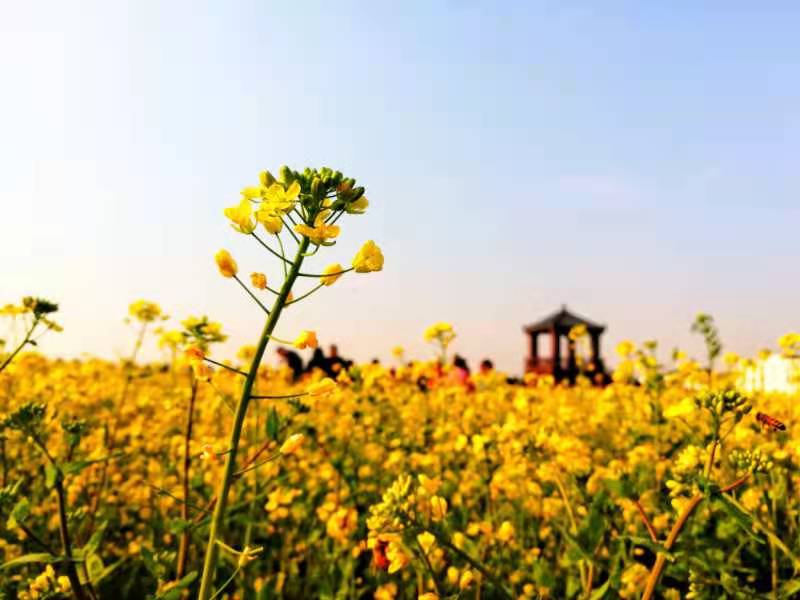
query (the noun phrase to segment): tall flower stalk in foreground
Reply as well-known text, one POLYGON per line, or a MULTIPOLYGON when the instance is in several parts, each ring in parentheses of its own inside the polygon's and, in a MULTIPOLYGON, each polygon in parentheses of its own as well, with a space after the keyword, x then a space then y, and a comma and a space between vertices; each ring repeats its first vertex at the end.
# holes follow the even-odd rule
MULTIPOLYGON (((303 273, 301 268, 305 258, 316 254, 323 247, 333 246, 340 232, 340 226, 336 224, 343 214, 363 214, 368 205, 363 187, 355 187, 355 180, 325 167, 319 170, 307 168, 301 173, 283 166, 277 181, 269 171, 261 172, 259 185, 245 188, 239 205, 224 210, 237 232, 251 237, 282 263, 283 281, 278 289, 270 287, 264 275, 256 272, 251 275, 252 290, 239 276, 237 263, 227 250, 220 250, 215 257, 220 273, 225 277, 235 280, 266 314, 266 321, 256 347, 250 368, 246 373, 230 432, 224 472, 216 494, 217 500, 211 522, 199 594, 200 600, 208 600, 214 593, 214 578, 220 547, 227 548, 221 538, 226 516, 228 494, 237 472, 237 458, 241 435, 250 400, 254 398, 254 388, 259 368, 270 338, 279 341, 273 334, 284 308, 333 283, 347 272, 365 273, 382 270, 384 257, 373 241, 366 242, 353 259, 351 267, 345 268, 338 264, 330 265, 320 274, 303 273), (299 277, 318 278, 320 284, 292 300, 292 287, 299 277), (287 258, 282 234, 287 232, 295 245, 294 257, 287 258), (260 300, 257 292, 271 292, 275 297, 270 309, 260 300), (278 249, 273 247, 258 229, 259 224, 274 238, 278 249)), ((316 332, 302 331, 292 344, 298 348, 317 347, 316 332)))
MULTIPOLYGON (((51 330, 61 332, 61 327, 46 316, 58 311, 58 305, 41 298, 25 297, 19 306, 9 304, 0 309, 0 316, 18 317, 23 320, 25 332, 22 339, 11 352, 6 355, 0 352, 0 372, 4 371, 14 359, 27 345, 36 346, 38 337, 51 330)), ((5 343, 0 340, 0 351, 5 343)))

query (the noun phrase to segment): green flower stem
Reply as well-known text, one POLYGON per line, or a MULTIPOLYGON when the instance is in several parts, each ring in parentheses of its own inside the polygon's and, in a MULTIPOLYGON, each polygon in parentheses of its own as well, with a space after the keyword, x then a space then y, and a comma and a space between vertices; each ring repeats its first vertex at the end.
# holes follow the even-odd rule
POLYGON ((236 373, 240 375, 247 376, 248 373, 235 368, 220 362, 214 360, 204 356, 202 359, 209 363, 220 367, 232 372, 236 373))
MULTIPOLYGON (((198 380, 191 374, 191 392, 187 412, 187 417, 184 438, 184 448, 182 482, 183 501, 181 505, 181 519, 187 523, 189 519, 190 473, 192 457, 190 452, 194 419, 194 409, 198 388, 198 380)), ((186 528, 181 534, 177 559, 176 579, 181 580, 186 573, 190 540, 190 533, 186 528)))
POLYGON ((5 360, 0 367, 0 373, 4 370, 31 339, 31 336, 39 321, 39 319, 35 318, 31 326, 27 332, 23 340, 16 348, 5 360))
POLYGON ((264 465, 277 459, 281 456, 280 451, 264 460, 257 463, 249 466, 238 471, 233 475, 236 477, 240 477, 244 474, 248 472, 252 471, 264 465))
POLYGON ((322 277, 328 277, 339 276, 354 270, 352 267, 340 271, 326 274, 318 274, 298 273, 298 276, 303 277, 317 278, 322 277))
POLYGON ((241 570, 238 566, 233 573, 225 583, 220 587, 218 591, 211 596, 210 600, 214 600, 220 596, 224 591, 229 584, 233 581, 240 571, 241 570))
POLYGON ((472 567, 482 574, 485 579, 491 583, 501 597, 509 600, 513 597, 506 589, 502 582, 496 577, 480 562, 453 544, 448 538, 437 531, 431 531, 436 538, 438 543, 460 557, 472 567))
POLYGON ((300 242, 296 234, 295 234, 292 227, 297 224, 295 224, 291 217, 287 212, 287 216, 292 224, 291 228, 281 217, 281 220, 284 226, 296 243, 299 244, 300 242))
POLYGON ((73 557, 72 550, 72 544, 68 527, 68 522, 66 506, 66 496, 63 481, 63 474, 58 464, 36 432, 30 430, 26 432, 43 453, 52 467, 57 472, 54 483, 57 499, 59 535, 63 555, 65 559, 65 567, 73 594, 77 600, 86 600, 87 596, 81 584, 73 557))
MULTIPOLYGON (((277 252, 270 247, 260 238, 254 233, 251 233, 251 236, 257 240, 262 246, 276 257, 286 264, 292 266, 295 264, 284 257, 282 254, 277 252)), ((304 253, 308 245, 307 240, 308 239, 304 239, 305 244, 304 247, 304 253)), ((280 238, 276 235, 280 244, 282 245, 280 238)))
POLYGON ((282 260, 281 265, 283 270, 284 276, 284 280, 288 275, 287 262, 288 262, 285 258, 285 249, 281 238, 279 234, 274 234, 277 240, 280 248, 280 252, 282 260))
POLYGON ((321 246, 320 244, 315 244, 315 248, 310 252, 307 253, 303 256, 309 257, 314 256, 319 250, 321 246))
POLYGON ((237 275, 234 275, 234 278, 237 282, 258 305, 268 316, 271 312, 264 305, 253 293, 241 280, 237 275))
POLYGON ((326 285, 321 283, 309 291, 297 298, 287 303, 287 306, 294 304, 306 298, 326 285))
POLYGON ((437 596, 441 597, 442 593, 440 587, 436 574, 430 561, 421 543, 417 537, 415 537, 415 542, 426 568, 433 582, 434 586, 437 596))
POLYGON ((305 237, 299 246, 286 279, 267 319, 236 409, 228 446, 231 450, 227 457, 223 477, 220 483, 217 495, 218 500, 212 517, 198 600, 209 600, 212 596, 213 584, 218 554, 218 540, 224 523, 227 506, 227 499, 236 468, 237 452, 244 422, 259 368, 271 336, 283 309, 292 286, 298 275, 309 241, 305 237))
MULTIPOLYGON (((292 346, 293 342, 291 341, 282 339, 275 336, 269 335, 268 334, 268 338, 273 341, 281 344, 286 345, 292 346)), ((288 305, 290 303, 286 302, 284 306, 284 307, 288 305)))

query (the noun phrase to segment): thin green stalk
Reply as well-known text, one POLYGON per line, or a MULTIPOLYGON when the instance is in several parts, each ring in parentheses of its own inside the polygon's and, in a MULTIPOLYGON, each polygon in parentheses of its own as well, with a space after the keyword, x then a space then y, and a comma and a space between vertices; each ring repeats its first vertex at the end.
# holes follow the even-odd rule
MULTIPOLYGON (((190 470, 192 457, 190 453, 194 418, 194 408, 198 386, 198 380, 192 375, 191 393, 187 413, 187 419, 184 440, 184 453, 182 481, 183 495, 183 501, 181 505, 181 518, 184 522, 188 522, 189 518, 190 470)), ((186 528, 181 535, 177 560, 176 578, 179 580, 185 575, 188 558, 190 534, 186 528)))
MULTIPOLYGON (((283 222, 284 226, 296 243, 300 244, 300 241, 290 226, 282 219, 282 224, 283 222)), ((296 225, 289 214, 287 214, 287 216, 292 223, 293 226, 296 225)))
POLYGON ((69 532, 66 505, 66 497, 63 482, 63 475, 58 464, 41 439, 34 431, 27 431, 30 437, 34 443, 43 453, 56 472, 54 485, 57 496, 59 535, 63 555, 65 559, 65 566, 73 594, 77 600, 86 600, 86 595, 81 585, 75 563, 72 559, 72 545, 69 532))
POLYGON ((39 321, 39 319, 35 318, 21 343, 15 349, 6 359, 0 366, 0 373, 6 368, 30 340, 31 336, 39 321))
POLYGON ((305 273, 298 273, 298 276, 303 277, 317 278, 322 277, 330 277, 342 275, 348 272, 353 271, 354 267, 351 267, 338 272, 330 273, 317 274, 305 273))
POLYGON ((217 501, 211 523, 198 600, 207 600, 211 598, 218 553, 217 539, 219 539, 226 515, 227 499, 236 468, 236 460, 242 429, 259 368, 271 336, 283 309, 292 286, 298 275, 304 254, 309 244, 308 238, 304 238, 298 248, 295 259, 281 289, 281 293, 274 302, 272 311, 267 319, 236 409, 228 447, 230 451, 227 457, 224 473, 217 494, 217 501))
POLYGON ((287 306, 294 304, 306 298, 326 285, 321 283, 306 293, 295 299, 287 303, 287 306))
POLYGON ((205 361, 240 375, 247 376, 247 372, 242 371, 238 369, 231 367, 220 362, 216 361, 204 356, 203 358, 205 361))
POLYGON ((438 532, 432 531, 438 542, 452 552, 460 557, 483 575, 484 578, 492 584, 500 596, 509 600, 513 597, 505 588, 500 580, 496 577, 480 562, 453 544, 444 536, 439 534, 438 532))
POLYGON ((224 591, 227 586, 233 581, 240 571, 241 570, 238 566, 231 576, 225 582, 219 589, 218 591, 211 596, 210 600, 214 600, 220 596, 224 591))
MULTIPOLYGON (((771 592, 773 600, 778 600, 779 572, 779 567, 777 549, 771 538, 769 538, 771 574, 771 592)), ((777 530, 777 499, 774 492, 770 495, 770 517, 772 520, 772 528, 777 530)), ((770 476, 772 489, 775 490, 775 483, 773 475, 770 476)))
POLYGON ((284 276, 284 280, 288 276, 288 272, 287 263, 288 262, 285 257, 285 249, 281 238, 279 234, 275 234, 275 236, 278 241, 280 249, 280 255, 282 259, 281 265, 283 270, 284 276))
MULTIPOLYGON (((293 266, 293 263, 287 259, 282 254, 277 252, 270 247, 260 238, 254 233, 250 234, 267 250, 283 262, 288 265, 293 266)), ((282 248, 282 242, 277 234, 276 236, 282 248)), ((307 249, 307 242, 305 246, 307 249)))
MULTIPOLYGON (((308 252, 303 256, 308 257, 309 257, 313 256, 318 252, 322 245, 318 244, 313 245, 315 246, 313 250, 309 252, 308 252)), ((335 242, 331 244, 331 245, 336 243, 335 242)))
POLYGON ((246 292, 258 305, 268 316, 271 312, 264 305, 246 285, 241 280, 237 275, 233 277, 246 292))
POLYGON ((426 568, 429 573, 434 585, 435 590, 437 595, 441 597, 442 594, 439 583, 437 579, 436 574, 424 548, 419 540, 415 536, 415 541, 419 551, 421 555, 426 568))

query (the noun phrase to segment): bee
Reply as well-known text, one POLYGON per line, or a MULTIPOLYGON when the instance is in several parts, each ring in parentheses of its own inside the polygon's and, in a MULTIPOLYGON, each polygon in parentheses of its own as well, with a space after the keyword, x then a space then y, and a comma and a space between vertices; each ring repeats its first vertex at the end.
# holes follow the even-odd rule
POLYGON ((764 413, 758 412, 756 414, 756 419, 764 428, 769 429, 773 431, 786 431, 786 425, 777 419, 764 413))

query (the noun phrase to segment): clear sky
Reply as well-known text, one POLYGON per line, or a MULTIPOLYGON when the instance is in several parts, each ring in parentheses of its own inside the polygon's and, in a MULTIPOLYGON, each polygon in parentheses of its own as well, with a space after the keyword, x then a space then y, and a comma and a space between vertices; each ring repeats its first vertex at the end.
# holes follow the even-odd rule
POLYGON ((337 340, 343 353, 365 361, 401 344, 420 357, 426 352, 421 333, 432 322, 449 319, 460 333, 455 348, 474 362, 487 355, 508 371, 520 371, 526 347, 520 327, 565 304, 608 326, 605 355, 619 339, 659 339, 664 347, 700 348, 687 329, 697 311, 715 315, 728 349, 750 354, 800 324, 800 8, 796 2, 350 2, 7 2, 0 3, 0 303, 33 293, 60 301, 66 331, 45 341, 45 350, 64 355, 120 355, 130 347, 133 333, 122 323, 129 302, 141 297, 158 301, 175 317, 205 313, 224 323, 233 340, 221 355, 256 337, 263 321, 257 308, 231 282, 218 276, 211 257, 221 246, 233 251, 243 271, 262 270, 277 279, 277 264, 230 229, 221 212, 264 167, 330 165, 355 176, 368 187, 369 214, 343 222, 342 241, 321 262, 348 262, 361 242, 372 237, 383 247, 387 262, 381 274, 351 276, 290 311, 277 332, 291 337, 299 328, 316 328, 323 343, 337 340))

